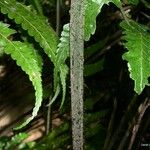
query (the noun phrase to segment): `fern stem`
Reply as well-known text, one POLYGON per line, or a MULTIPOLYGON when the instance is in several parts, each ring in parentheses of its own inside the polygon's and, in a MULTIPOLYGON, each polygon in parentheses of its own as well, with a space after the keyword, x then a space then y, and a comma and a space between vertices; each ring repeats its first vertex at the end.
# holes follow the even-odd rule
MULTIPOLYGON (((56 91, 56 93, 54 89, 54 91, 55 93, 52 99, 51 95, 49 98, 49 101, 47 105, 48 109, 47 110, 47 120, 46 124, 47 122, 46 129, 46 134, 47 134, 51 131, 52 127, 52 104, 56 99, 59 94, 60 90, 59 86, 57 86, 56 91)), ((56 5, 56 33, 59 37, 60 29, 60 0, 57 0, 56 5)), ((57 80, 56 78, 55 81, 57 80)), ((55 85, 54 88, 55 90, 55 85)))
MULTIPOLYGON (((54 97, 52 98, 50 95, 49 99, 49 103, 47 105, 48 109, 47 110, 47 120, 46 124, 47 122, 46 129, 46 134, 48 134, 52 129, 52 104, 56 99, 59 94, 60 90, 59 86, 57 86, 56 91, 56 93, 55 90, 55 84, 54 86, 54 91, 55 92, 54 97)), ((60 31, 60 0, 57 0, 56 5, 56 33, 59 37, 60 31)), ((55 81, 57 80, 56 78, 55 81)))
POLYGON ((60 0, 57 0, 56 7, 56 32, 59 37, 60 34, 60 0))
POLYGON ((56 89, 56 91, 52 99, 50 99, 49 104, 48 102, 47 106, 53 105, 52 104, 56 99, 58 96, 60 92, 60 86, 58 85, 56 89))
MULTIPOLYGON (((52 105, 50 105, 49 107, 48 105, 47 112, 46 125, 46 134, 47 136, 50 131, 51 131, 52 127, 52 105)), ((51 95, 49 98, 49 104, 51 100, 51 95)))
POLYGON ((53 97, 50 96, 49 98, 49 102, 46 106, 48 107, 47 112, 46 126, 46 134, 48 134, 52 129, 52 104, 56 99, 58 96, 60 92, 60 88, 61 87, 57 86, 56 91, 53 97))
POLYGON ((84 141, 83 136, 83 71, 84 55, 83 50, 84 52, 84 27, 83 29, 84 23, 84 0, 72 0, 71 2, 70 30, 70 64, 71 70, 70 68, 71 86, 71 102, 72 122, 72 130, 73 146, 73 150, 83 150, 83 145, 84 141))

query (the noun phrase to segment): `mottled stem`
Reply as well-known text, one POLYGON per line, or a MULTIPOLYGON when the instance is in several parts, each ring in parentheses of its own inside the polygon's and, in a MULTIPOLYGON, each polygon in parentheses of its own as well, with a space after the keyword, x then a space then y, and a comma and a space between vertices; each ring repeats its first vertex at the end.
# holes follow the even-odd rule
POLYGON ((71 1, 70 20, 70 63, 71 71, 70 69, 71 79, 71 98, 72 126, 73 149, 74 150, 83 150, 83 145, 84 141, 83 134, 83 81, 83 73, 84 53, 84 27, 83 29, 84 23, 84 1, 82 0, 73 0, 71 1))

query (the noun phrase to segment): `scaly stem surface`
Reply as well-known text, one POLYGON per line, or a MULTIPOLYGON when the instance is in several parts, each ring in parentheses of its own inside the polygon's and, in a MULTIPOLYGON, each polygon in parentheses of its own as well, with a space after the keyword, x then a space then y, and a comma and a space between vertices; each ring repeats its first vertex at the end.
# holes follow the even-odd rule
POLYGON ((73 0, 71 1, 70 20, 70 64, 71 70, 70 68, 71 82, 71 98, 72 126, 73 149, 74 150, 83 150, 83 104, 83 73, 84 53, 84 0, 73 0))

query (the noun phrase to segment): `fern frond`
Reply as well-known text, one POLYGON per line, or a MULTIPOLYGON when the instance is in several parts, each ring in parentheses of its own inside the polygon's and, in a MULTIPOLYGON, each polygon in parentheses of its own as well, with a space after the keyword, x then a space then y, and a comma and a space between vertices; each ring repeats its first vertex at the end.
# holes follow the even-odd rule
POLYGON ((109 2, 113 2, 115 5, 119 7, 121 3, 120 4, 120 0, 86 0, 85 11, 85 28, 84 26, 85 30, 85 41, 88 41, 90 39, 91 35, 93 35, 95 33, 96 27, 96 19, 97 15, 101 12, 101 9, 104 4, 109 4, 109 2))
POLYGON ((130 76, 134 81, 135 85, 134 86, 134 90, 139 94, 141 93, 146 85, 149 85, 148 81, 148 77, 150 76, 150 38, 150 34, 148 31, 148 30, 150 31, 150 29, 147 27, 139 24, 132 20, 131 21, 130 19, 129 24, 124 21, 121 24, 121 26, 124 30, 124 34, 123 39, 127 42, 123 42, 124 46, 128 49, 128 53, 127 51, 123 56, 123 60, 124 59, 128 61, 128 67, 130 72, 130 76))
POLYGON ((59 66, 66 61, 66 60, 69 56, 69 37, 70 31, 69 24, 65 24, 63 27, 63 31, 62 31, 60 39, 60 43, 58 44, 57 53, 57 66, 59 66))
POLYGON ((16 60, 17 65, 21 67, 23 71, 24 71, 29 75, 29 79, 30 79, 33 85, 35 90, 36 102, 35 104, 36 106, 33 111, 32 115, 26 122, 22 124, 19 128, 24 126, 26 125, 36 116, 42 101, 42 96, 43 92, 42 91, 41 74, 42 68, 42 64, 41 60, 40 55, 38 55, 31 45, 17 41, 12 41, 7 38, 12 34, 16 32, 15 31, 7 27, 9 27, 8 25, 1 22, 0 23, 0 47, 2 47, 3 48, 5 53, 8 54, 10 54, 13 59, 16 60))
MULTIPOLYGON (((57 80, 57 76, 61 77, 60 78, 61 83, 63 92, 62 95, 62 97, 61 108, 63 104, 65 99, 66 93, 66 80, 68 72, 68 68, 66 64, 65 66, 65 62, 66 60, 69 56, 69 38, 70 34, 69 36, 70 33, 69 24, 65 24, 63 27, 63 30, 61 34, 60 43, 58 44, 57 55, 57 65, 55 65, 59 68, 57 69, 55 69, 55 78, 53 78, 57 80)), ((57 86, 59 86, 58 84, 57 86)))
POLYGON ((90 76, 97 73, 98 72, 100 72, 103 68, 104 63, 104 59, 102 59, 96 62, 91 64, 85 65, 84 72, 84 76, 90 76))
MULTIPOLYGON (((56 72, 54 78, 54 84, 57 83, 57 84, 54 88, 54 92, 57 92, 56 89, 57 86, 59 86, 60 78, 63 69, 60 69, 60 65, 58 65, 59 60, 62 59, 61 63, 65 63, 65 60, 66 58, 61 59, 58 51, 58 55, 56 51, 57 49, 58 39, 53 29, 49 26, 47 24, 42 18, 38 16, 29 9, 28 8, 28 7, 14 0, 1 0, 0 2, 1 12, 8 15, 9 18, 14 19, 17 24, 21 24, 22 28, 28 31, 29 35, 34 37, 34 38, 40 45, 44 50, 54 64, 55 67, 54 72, 56 72), (57 77, 56 77, 58 73, 60 75, 57 77), (57 60, 58 58, 58 62, 57 60)), ((63 92, 65 88, 64 87, 66 84, 64 86, 64 82, 62 83, 63 87, 63 92)), ((61 51, 60 53, 63 54, 61 51)), ((35 107, 36 109, 36 104, 35 107)))
POLYGON ((23 29, 28 31, 29 35, 34 37, 35 39, 40 45, 44 50, 46 53, 50 58, 55 65, 56 58, 55 54, 57 49, 57 37, 53 29, 49 26, 47 24, 44 19, 40 18, 40 17, 29 10, 28 7, 14 0, 0 0, 0 4, 1 12, 4 14, 8 14, 8 16, 10 19, 14 19, 17 24, 21 24, 23 29))
POLYGON ((62 94, 62 100, 60 108, 63 106, 65 100, 66 94, 66 80, 68 72, 68 70, 69 70, 67 65, 63 64, 60 69, 60 78, 62 86, 63 93, 62 94))

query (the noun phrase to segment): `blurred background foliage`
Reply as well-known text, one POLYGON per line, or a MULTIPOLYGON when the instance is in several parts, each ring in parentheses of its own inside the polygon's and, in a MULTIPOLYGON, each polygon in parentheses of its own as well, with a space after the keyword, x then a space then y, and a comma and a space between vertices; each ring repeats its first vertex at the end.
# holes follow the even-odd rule
MULTIPOLYGON (((97 18, 97 26, 96 33, 91 37, 90 41, 85 43, 85 67, 84 104, 84 110, 85 114, 84 118, 85 132, 85 149, 90 150, 117 150, 128 149, 131 142, 131 137, 133 136, 134 128, 140 115, 141 109, 149 96, 149 88, 146 88, 140 96, 136 95, 133 89, 133 82, 129 77, 129 75, 126 62, 122 60, 122 55, 125 51, 121 43, 121 36, 122 32, 119 24, 122 18, 120 12, 116 6, 110 3, 110 6, 104 5, 101 12, 97 18)), ((69 81, 69 76, 68 78, 67 97, 63 108, 59 110, 60 101, 59 97, 53 106, 52 104, 51 117, 51 121, 47 120, 47 109, 46 105, 51 92, 52 87, 51 83, 52 71, 53 64, 49 63, 47 56, 41 51, 41 54, 44 59, 43 83, 44 87, 44 101, 39 114, 32 122, 30 125, 19 131, 13 131, 13 127, 31 114, 34 101, 34 92, 31 84, 27 77, 9 56, 5 55, 0 48, 0 100, 1 104, 0 109, 0 150, 27 150, 31 149, 36 150, 63 150, 72 149, 71 138, 71 127, 69 81), (48 122, 51 126, 51 131, 46 134, 46 128, 48 122)), ((146 25, 150 26, 150 4, 148 0, 135 1, 131 0, 123 0, 122 2, 124 12, 132 18, 146 25)), ((57 12, 55 0, 17 0, 20 2, 29 6, 30 9, 45 18, 50 25, 56 30, 56 14, 57 12)), ((147 109, 141 122, 131 149, 146 150, 147 147, 140 146, 145 143, 150 144, 150 124, 149 109, 147 109)), ((40 49, 36 42, 30 37, 28 37, 26 32, 18 25, 4 15, 0 14, 0 20, 10 24, 18 32, 11 38, 26 41, 33 41, 35 47, 40 50, 40 49)), ((69 22, 69 0, 61 0, 60 5, 60 25, 61 31, 64 24, 69 22)))

